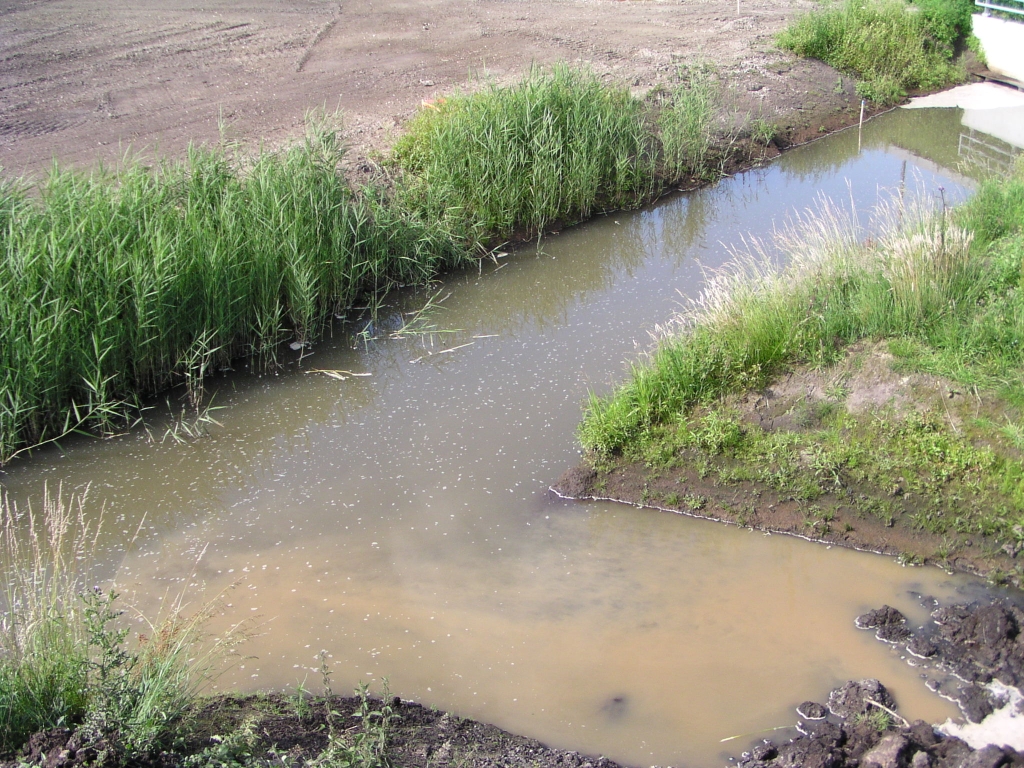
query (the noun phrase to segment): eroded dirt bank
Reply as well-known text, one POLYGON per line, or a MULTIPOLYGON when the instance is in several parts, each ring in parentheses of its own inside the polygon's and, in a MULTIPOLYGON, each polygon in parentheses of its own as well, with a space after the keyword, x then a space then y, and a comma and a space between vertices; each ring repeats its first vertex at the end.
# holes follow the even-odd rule
MULTIPOLYGON (((142 761, 135 759, 130 764, 177 768, 186 764, 186 757, 226 742, 226 738, 246 728, 252 738, 237 741, 232 749, 221 750, 218 761, 198 764, 226 768, 247 765, 303 765, 319 756, 329 745, 328 709, 342 714, 359 711, 359 698, 318 699, 308 704, 301 714, 296 710, 294 698, 278 694, 211 698, 196 715, 196 728, 178 747, 178 751, 166 751, 142 761)), ((538 768, 619 768, 618 764, 604 758, 588 758, 576 752, 548 748, 537 741, 505 732, 498 728, 395 698, 390 703, 393 720, 388 730, 387 759, 389 765, 417 768, 451 766, 510 768, 514 766, 534 766, 538 768)), ((92 743, 64 728, 34 735, 18 759, 0 764, 14 768, 20 765, 44 765, 50 768, 93 765, 110 743, 92 743)), ((335 727, 349 738, 363 726, 357 717, 341 716, 335 727)), ((372 710, 380 712, 382 701, 371 700, 372 710)))
POLYGON ((612 500, 898 557, 906 565, 936 565, 945 569, 987 576, 993 582, 1019 585, 1022 565, 1019 525, 1012 530, 1009 542, 994 525, 991 533, 979 532, 979 517, 993 511, 999 499, 984 495, 982 479, 997 468, 985 424, 1015 416, 1015 409, 991 393, 970 389, 942 377, 905 371, 883 343, 858 343, 846 349, 842 362, 822 370, 799 366, 762 388, 697 411, 692 420, 699 423, 706 413, 726 414, 741 441, 782 435, 792 442, 792 453, 739 458, 724 450, 679 449, 672 455, 646 459, 630 456, 591 457, 565 473, 551 491, 564 498, 612 500), (881 454, 846 463, 828 461, 822 446, 832 440, 864 443, 881 454), (789 458, 794 481, 773 485, 770 480, 773 461, 785 466, 789 458), (960 476, 946 464, 955 458, 962 463, 960 476), (839 414, 843 417, 841 427, 824 427, 839 414))

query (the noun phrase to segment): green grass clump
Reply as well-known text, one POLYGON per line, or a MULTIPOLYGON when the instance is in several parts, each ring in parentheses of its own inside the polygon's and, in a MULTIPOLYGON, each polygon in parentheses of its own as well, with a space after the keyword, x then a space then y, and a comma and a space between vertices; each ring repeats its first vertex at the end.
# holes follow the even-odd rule
POLYGON ((192 704, 222 654, 238 637, 231 633, 220 641, 204 643, 203 626, 211 614, 212 604, 186 616, 180 601, 151 630, 150 636, 129 643, 129 630, 119 622, 123 612, 116 592, 86 587, 88 562, 96 544, 96 532, 89 529, 81 503, 45 494, 42 516, 18 511, 5 497, 0 505, 0 551, 5 588, 0 623, 0 755, 11 755, 35 732, 59 726, 80 730, 82 743, 109 750, 144 753, 156 748, 192 704))
POLYGON ((662 175, 668 183, 676 183, 687 176, 707 180, 712 178, 711 156, 715 140, 713 129, 715 91, 711 74, 706 67, 697 67, 689 71, 682 71, 680 80, 662 105, 658 120, 662 150, 662 175))
POLYGON ((115 172, 83 173, 55 168, 35 196, 15 182, 0 185, 0 374, 0 464, 22 447, 53 439, 76 429, 114 430, 139 397, 185 381, 193 395, 207 372, 236 356, 253 354, 272 361, 277 344, 291 337, 303 344, 317 337, 334 313, 345 311, 361 293, 424 280, 468 258, 440 223, 430 223, 391 205, 383 194, 368 189, 356 196, 337 168, 343 151, 333 130, 313 129, 304 143, 279 153, 263 153, 245 167, 231 159, 224 148, 191 149, 186 159, 151 168, 134 161, 115 172))
POLYGON ((599 454, 611 454, 641 440, 656 425, 672 423, 694 407, 727 394, 761 387, 787 366, 802 363, 820 366, 838 360, 845 346, 863 338, 890 338, 890 349, 908 364, 969 384, 995 388, 1014 401, 1024 404, 1024 282, 1024 177, 985 184, 976 199, 955 215, 941 207, 933 211, 907 209, 894 203, 881 209, 880 235, 863 239, 858 223, 829 206, 779 236, 778 244, 790 260, 786 269, 775 270, 763 246, 756 247, 738 269, 715 276, 694 308, 656 348, 649 361, 634 366, 631 379, 609 397, 592 397, 579 434, 584 447, 599 454))
POLYGON ((622 87, 605 84, 592 72, 561 65, 547 71, 535 70, 519 83, 509 87, 489 86, 476 93, 450 96, 422 109, 395 146, 392 159, 400 174, 396 201, 425 220, 442 222, 471 242, 541 234, 550 222, 575 222, 589 217, 595 209, 629 207, 650 198, 654 181, 654 152, 643 104, 622 87))
MULTIPOLYGON (((6 755, 22 745, 31 734, 39 730, 82 721, 88 705, 87 680, 89 659, 79 598, 76 558, 84 553, 85 547, 64 541, 72 521, 67 509, 47 498, 48 523, 43 530, 37 530, 35 518, 29 518, 32 528, 26 542, 17 528, 20 521, 8 504, 3 505, 2 549, 4 560, 4 611, 0 619, 0 754, 6 755)), ((87 542, 89 537, 85 531, 78 541, 87 542)))
POLYGON ((938 88, 964 80, 965 71, 954 59, 958 49, 966 43, 971 33, 971 13, 973 6, 970 0, 918 0, 914 3, 897 0, 844 0, 798 17, 777 37, 780 46, 799 55, 818 59, 858 78, 858 93, 868 99, 883 104, 892 104, 905 97, 908 91, 938 88))

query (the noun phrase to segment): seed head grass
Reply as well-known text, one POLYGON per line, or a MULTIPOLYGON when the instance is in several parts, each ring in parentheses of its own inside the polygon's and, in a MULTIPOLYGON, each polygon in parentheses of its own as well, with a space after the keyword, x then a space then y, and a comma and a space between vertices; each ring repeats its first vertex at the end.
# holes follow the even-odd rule
POLYGON ((44 492, 42 511, 21 510, 5 496, 0 501, 0 554, 5 587, 0 625, 0 755, 10 755, 35 732, 56 727, 80 729, 86 742, 116 741, 116 748, 132 753, 145 753, 154 749, 193 705, 201 689, 244 635, 237 627, 216 638, 208 637, 204 627, 219 604, 214 600, 190 611, 185 593, 173 596, 165 613, 146 623, 147 631, 133 639, 123 617, 127 609, 113 587, 89 586, 99 526, 89 522, 84 498, 44 492))

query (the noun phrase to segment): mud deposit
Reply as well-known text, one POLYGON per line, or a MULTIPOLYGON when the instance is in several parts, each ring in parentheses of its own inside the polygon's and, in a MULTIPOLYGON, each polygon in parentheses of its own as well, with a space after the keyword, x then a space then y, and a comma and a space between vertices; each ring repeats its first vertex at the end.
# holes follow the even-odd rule
POLYGON ((873 768, 924 767, 974 768, 1024 765, 1024 753, 999 740, 1002 736, 1019 744, 1024 730, 1024 713, 1018 697, 1008 695, 1024 681, 1024 612, 1007 600, 999 602, 941 607, 932 613, 932 622, 915 630, 908 628, 905 616, 888 605, 856 618, 857 627, 875 631, 878 639, 901 648, 913 664, 947 675, 941 684, 936 679, 929 683, 947 697, 955 697, 971 723, 984 722, 998 709, 1004 709, 1012 724, 1004 732, 979 735, 974 746, 949 732, 968 734, 971 730, 945 726, 938 728, 919 720, 910 724, 898 715, 896 703, 879 680, 850 681, 831 692, 825 704, 809 701, 798 706, 800 736, 778 746, 768 739, 742 755, 737 764, 743 768, 764 768, 779 766, 802 766, 809 768, 869 766, 873 768))

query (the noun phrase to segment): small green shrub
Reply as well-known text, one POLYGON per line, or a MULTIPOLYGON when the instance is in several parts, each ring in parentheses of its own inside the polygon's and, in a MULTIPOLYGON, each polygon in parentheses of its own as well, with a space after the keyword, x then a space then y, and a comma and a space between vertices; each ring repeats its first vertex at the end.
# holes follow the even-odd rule
POLYGON ((964 79, 965 71, 953 61, 958 48, 965 44, 971 31, 971 5, 969 0, 919 0, 913 4, 898 0, 846 0, 799 16, 778 37, 778 45, 799 55, 818 59, 859 78, 857 90, 861 96, 882 104, 892 104, 903 98, 908 91, 941 87, 964 79))
POLYGON ((194 701, 208 674, 238 635, 203 644, 202 629, 214 606, 209 604, 191 615, 184 614, 180 599, 164 618, 151 627, 151 636, 129 643, 129 630, 118 622, 123 612, 116 592, 87 587, 89 557, 95 548, 95 531, 86 524, 81 498, 67 500, 46 493, 42 516, 17 510, 5 497, 0 504, 0 552, 4 557, 5 611, 0 619, 0 754, 11 754, 35 731, 61 726, 81 729, 87 739, 107 739, 113 749, 142 754, 153 749, 194 701))

